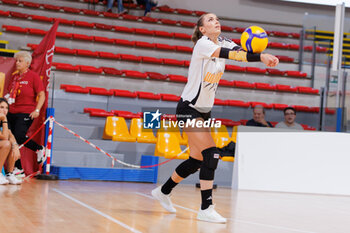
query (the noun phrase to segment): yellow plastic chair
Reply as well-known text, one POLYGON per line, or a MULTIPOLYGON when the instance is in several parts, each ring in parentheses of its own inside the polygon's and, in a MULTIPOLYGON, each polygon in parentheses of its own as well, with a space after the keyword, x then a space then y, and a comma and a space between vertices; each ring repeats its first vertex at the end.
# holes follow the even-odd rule
POLYGON ((221 160, 223 161, 230 162, 234 162, 234 157, 228 156, 224 156, 226 157, 222 157, 221 160))
POLYGON ((227 145, 232 140, 229 135, 229 134, 225 125, 221 125, 221 127, 220 128, 212 127, 211 130, 211 134, 217 147, 221 148, 227 145))
POLYGON ((157 138, 154 135, 152 129, 144 129, 143 126, 143 119, 139 118, 134 118, 131 120, 130 129, 130 135, 133 137, 135 137, 138 143, 155 143, 157 142, 157 138))
POLYGON ((154 155, 157 156, 161 156, 168 159, 173 158, 177 155, 176 159, 188 159, 190 155, 186 152, 180 155, 178 155, 182 152, 178 138, 173 132, 158 132, 157 135, 157 141, 154 155))
POLYGON ((237 133, 238 127, 236 126, 234 126, 232 131, 232 135, 231 138, 234 143, 238 142, 237 141, 237 133))
POLYGON ((124 118, 120 117, 111 116, 106 118, 105 126, 103 135, 103 139, 112 139, 113 141, 132 142, 136 142, 136 137, 132 137, 129 132, 127 125, 124 118))
POLYGON ((187 139, 184 139, 181 135, 179 128, 179 127, 176 126, 176 127, 172 124, 170 124, 168 120, 164 120, 164 118, 161 123, 161 127, 157 132, 158 135, 158 132, 169 132, 174 133, 177 137, 179 141, 180 145, 187 145, 187 139), (168 127, 164 127, 165 124, 168 127))

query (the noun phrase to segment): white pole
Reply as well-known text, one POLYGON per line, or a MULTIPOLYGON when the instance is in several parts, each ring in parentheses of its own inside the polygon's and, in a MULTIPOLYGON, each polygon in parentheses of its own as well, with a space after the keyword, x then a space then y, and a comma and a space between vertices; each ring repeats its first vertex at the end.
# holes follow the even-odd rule
POLYGON ((338 81, 336 97, 336 107, 340 107, 340 92, 342 89, 342 75, 341 71, 342 57, 343 39, 345 11, 345 4, 344 2, 341 4, 336 5, 335 25, 334 34, 333 56, 332 65, 332 71, 337 72, 337 79, 338 81))

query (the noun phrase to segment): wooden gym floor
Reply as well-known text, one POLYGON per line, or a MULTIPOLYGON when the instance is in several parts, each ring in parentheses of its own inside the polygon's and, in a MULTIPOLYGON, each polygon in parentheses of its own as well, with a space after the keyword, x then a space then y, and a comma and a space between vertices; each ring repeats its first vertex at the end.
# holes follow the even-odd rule
POLYGON ((41 181, 33 179, 19 186, 7 185, 0 185, 0 233, 56 233, 67 232, 72 233, 89 232, 93 233, 116 232, 150 232, 154 233, 175 232, 202 232, 267 233, 309 233, 313 232, 328 233, 350 233, 350 196, 342 196, 312 195, 301 194, 245 191, 234 191, 230 189, 220 187, 214 191, 214 200, 218 212, 229 219, 227 224, 218 224, 196 221, 196 213, 200 203, 200 192, 194 186, 180 185, 174 190, 172 199, 177 209, 177 214, 170 214, 164 211, 157 201, 152 199, 150 192, 156 185, 150 184, 112 182, 58 181, 41 181))

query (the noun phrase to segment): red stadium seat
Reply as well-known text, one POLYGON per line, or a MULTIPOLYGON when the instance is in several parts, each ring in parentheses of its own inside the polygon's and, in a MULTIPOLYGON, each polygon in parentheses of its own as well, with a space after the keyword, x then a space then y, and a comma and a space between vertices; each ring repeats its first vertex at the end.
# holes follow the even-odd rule
POLYGON ((130 61, 136 62, 140 62, 141 61, 141 57, 136 56, 127 54, 120 54, 120 56, 121 60, 130 61))
POLYGON ((125 3, 123 4, 124 8, 133 9, 135 9, 139 6, 137 4, 131 3, 125 3))
POLYGON ((150 92, 146 92, 138 91, 136 93, 138 97, 138 98, 145 99, 160 100, 160 96, 159 94, 155 94, 150 92))
POLYGON ((104 73, 107 74, 112 75, 116 75, 120 76, 124 73, 123 72, 117 69, 108 67, 99 67, 102 68, 104 73))
POLYGON ((299 50, 299 47, 301 47, 297 44, 288 44, 288 48, 292 50, 299 50))
POLYGON ((156 23, 158 22, 158 19, 150 17, 149 17, 143 16, 145 17, 140 17, 140 20, 141 18, 143 22, 156 23))
POLYGON ((105 43, 114 44, 115 40, 116 39, 112 39, 104 37, 94 36, 94 41, 96 42, 105 43))
POLYGON ((304 51, 312 51, 313 50, 313 46, 304 46, 304 51))
POLYGON ((112 30, 114 27, 115 26, 103 24, 97 23, 95 23, 95 27, 98 29, 108 30, 112 30))
POLYGON ((61 84, 60 86, 60 90, 61 89, 65 90, 67 86, 68 87, 81 87, 77 85, 63 84, 61 84))
POLYGON ((294 58, 293 58, 286 56, 277 55, 276 57, 278 58, 280 62, 294 62, 294 58))
POLYGON ((96 73, 101 74, 103 70, 101 69, 103 68, 98 68, 91 66, 79 65, 80 71, 81 72, 92 73, 96 73))
POLYGON ((146 73, 150 79, 159 80, 166 80, 167 78, 167 76, 156 72, 146 72, 146 73))
POLYGON ((293 109, 294 107, 296 111, 301 112, 310 112, 310 108, 308 106, 300 105, 292 105, 293 109))
POLYGON ((117 116, 122 117, 126 119, 139 118, 141 117, 140 113, 136 114, 129 111, 113 110, 110 111, 113 112, 115 116, 117 116))
POLYGON ((223 31, 233 32, 234 29, 232 27, 228 26, 223 26, 222 24, 221 29, 223 31))
POLYGON ((16 18, 27 19, 29 16, 30 15, 18 12, 14 12, 10 11, 9 12, 11 16, 12 17, 16 18))
POLYGON ((134 34, 152 35, 151 36, 155 35, 154 34, 154 31, 146 29, 140 28, 136 28, 134 32, 136 33, 134 34))
POLYGON ((165 50, 169 50, 174 51, 176 50, 176 46, 166 45, 168 44, 162 44, 156 43, 155 46, 157 49, 165 50))
POLYGON ((174 38, 189 40, 187 39, 191 39, 191 35, 183 33, 175 33, 173 34, 174 38))
POLYGON ((184 66, 184 61, 181 61, 173 59, 162 59, 164 64, 168 65, 183 66, 184 66))
POLYGON ((253 108, 258 105, 260 105, 267 109, 271 109, 273 106, 272 104, 268 104, 263 102, 259 102, 251 101, 253 102, 249 102, 251 107, 253 108))
POLYGON ((241 119, 239 122, 242 124, 240 125, 247 125, 245 124, 249 121, 245 119, 241 119))
POLYGON ((266 74, 266 69, 262 69, 257 67, 246 67, 246 72, 251 73, 266 74))
POLYGON ((90 116, 97 117, 103 117, 114 116, 114 113, 105 111, 93 111, 93 110, 89 112, 90 116))
POLYGON ((71 49, 62 47, 55 47, 55 52, 65 54, 74 55, 76 54, 76 50, 75 49, 71 49))
POLYGON ((316 51, 318 52, 322 52, 323 53, 328 52, 329 49, 326 47, 324 47, 316 46, 316 51))
POLYGON ((155 30, 154 33, 155 36, 165 37, 172 38, 174 37, 174 33, 172 33, 164 31, 159 31, 155 30))
POLYGON ((240 107, 249 108, 250 104, 251 103, 247 103, 243 101, 235 100, 226 100, 226 104, 229 106, 240 107))
POLYGON ((118 26, 114 26, 115 31, 118 32, 130 33, 134 33, 135 29, 126 27, 118 26))
POLYGON ((115 54, 108 52, 98 52, 98 56, 102 58, 114 59, 118 60, 120 59, 120 55, 119 54, 115 54))
POLYGON ((14 5, 18 5, 19 3, 19 1, 15 0, 3 0, 1 1, 5 4, 14 5))
POLYGON ((297 92, 297 88, 289 86, 289 85, 276 84, 275 87, 276 91, 287 92, 297 92))
POLYGON ((74 66, 70 64, 59 63, 58 62, 55 66, 57 70, 73 71, 79 71, 79 67, 78 66, 74 66))
POLYGON ((300 34, 298 33, 289 33, 290 36, 294 38, 298 38, 299 39, 300 38, 300 34))
POLYGON ((47 4, 43 4, 41 5, 45 8, 43 9, 55 11, 59 11, 61 7, 53 5, 47 4))
POLYGON ((89 89, 88 88, 84 88, 79 86, 67 86, 66 88, 65 86, 65 91, 68 92, 78 93, 87 94, 89 93, 89 89))
POLYGON ((234 83, 234 87, 241 88, 255 89, 254 88, 254 84, 248 82, 242 81, 236 81, 235 79, 234 83))
POLYGON ((133 92, 126 90, 113 89, 110 91, 114 91, 114 96, 123 97, 132 98, 136 98, 137 96, 138 95, 134 92, 133 92))
POLYGON ((60 8, 65 11, 64 12, 76 14, 79 14, 81 10, 79 9, 68 7, 64 7, 60 8))
POLYGON ((99 53, 97 52, 95 52, 88 50, 77 49, 76 51, 77 53, 75 54, 82 56, 97 57, 99 56, 99 53))
POLYGON ((320 90, 309 87, 306 87, 298 86, 296 87, 299 93, 313 94, 317 94, 320 92, 318 91, 320 90))
POLYGON ((194 13, 198 16, 200 16, 206 13, 207 12, 201 11, 194 11, 194 13))
POLYGON ((59 20, 60 24, 70 25, 73 26, 74 25, 74 21, 73 20, 69 20, 60 18, 56 18, 59 20))
POLYGON ((142 62, 148 63, 161 64, 163 63, 163 60, 161 59, 156 58, 152 57, 148 57, 142 56, 141 57, 142 62))
POLYGON ((245 28, 240 27, 237 27, 233 28, 234 31, 239 33, 243 33, 245 30, 245 28))
POLYGON ((273 75, 284 76, 285 72, 286 71, 282 71, 277 69, 268 68, 266 69, 269 75, 273 75))
POLYGON ((215 98, 214 103, 214 105, 219 105, 226 106, 227 104, 228 103, 224 100, 219 99, 215 98))
POLYGON ((186 27, 194 28, 196 25, 196 23, 189 22, 185 21, 178 21, 178 22, 181 26, 186 27))
POLYGON ((18 26, 2 25, 2 28, 6 30, 4 31, 10 32, 23 33, 27 33, 28 31, 28 29, 19 27, 18 26))
POLYGON ((287 76, 294 77, 299 77, 303 78, 307 77, 307 73, 305 73, 297 71, 285 71, 287 76))
POLYGON ((139 41, 135 41, 135 45, 136 47, 147 48, 155 48, 155 44, 146 42, 139 41))
POLYGON ((157 9, 162 12, 165 12, 172 13, 176 10, 167 6, 160 6, 162 7, 158 7, 157 9))
POLYGON ((160 19, 159 22, 161 22, 163 24, 172 25, 176 25, 177 23, 177 21, 169 19, 160 19))
POLYGON ((274 109, 277 110, 283 110, 289 106, 289 105, 286 104, 272 103, 274 109))
POLYGON ((278 31, 272 31, 272 32, 274 36, 283 37, 288 37, 289 35, 289 33, 278 31))
POLYGON ((192 11, 185 9, 181 9, 177 8, 176 10, 175 8, 176 13, 180 14, 191 15, 192 15, 193 11, 192 11))
POLYGON ((186 60, 184 62, 184 66, 189 67, 190 65, 190 61, 186 60))
POLYGON ((113 18, 119 18, 120 15, 115 13, 108 12, 104 12, 102 13, 104 17, 113 18))
POLYGON ((89 36, 81 34, 72 34, 72 38, 75 39, 80 40, 93 41, 94 39, 94 37, 93 36, 89 36))
POLYGON ((121 17, 125 20, 134 21, 138 21, 138 20, 140 17, 134 15, 122 14, 121 17))
POLYGON ((283 43, 275 42, 270 42, 269 44, 268 42, 268 47, 273 48, 284 49, 288 49, 288 45, 283 43))
POLYGON ((230 119, 218 118, 215 119, 222 122, 221 123, 221 124, 226 126, 228 127, 232 127, 237 126, 242 124, 239 122, 234 121, 230 119))
POLYGON ((85 108, 83 109, 84 113, 90 113, 92 111, 96 111, 107 112, 103 109, 95 108, 85 108))
POLYGON ((174 82, 178 82, 187 83, 187 77, 179 75, 168 74, 167 77, 168 77, 170 81, 174 82))
POLYGON ((86 15, 99 16, 97 15, 103 14, 101 12, 92 10, 84 9, 80 10, 86 15))
POLYGON ((130 70, 122 70, 126 77, 137 78, 143 79, 147 79, 147 75, 146 73, 142 73, 138 71, 130 70))
POLYGON ((262 83, 256 82, 258 83, 254 83, 256 89, 265 90, 273 91, 275 90, 275 86, 273 86, 267 83, 262 83))
POLYGON ((227 71, 241 72, 245 72, 247 70, 245 69, 247 68, 233 65, 226 65, 225 68, 227 71))
POLYGON ((240 39, 232 39, 232 40, 235 44, 240 45, 240 39))
POLYGON ((80 27, 94 28, 95 24, 93 23, 86 22, 82 21, 74 21, 74 25, 80 27))
POLYGON ((47 16, 36 15, 32 15, 30 16, 32 20, 34 20, 46 22, 52 22, 53 20, 53 18, 45 17, 47 16))
POLYGON ((326 114, 334 115, 336 113, 335 109, 332 109, 326 108, 325 111, 326 114))
POLYGON ((222 86, 233 87, 234 85, 234 81, 230 81, 222 79, 219 81, 219 85, 222 86))
POLYGON ((35 50, 36 49, 38 45, 36 44, 32 44, 28 43, 27 46, 31 48, 31 50, 35 50))
POLYGON ((190 53, 192 53, 193 49, 194 48, 183 46, 174 46, 176 47, 176 51, 190 53))
POLYGON ((45 35, 46 33, 46 31, 40 29, 30 28, 26 28, 28 29, 28 33, 34 35, 45 35))
POLYGON ((110 91, 104 88, 94 87, 87 87, 85 88, 89 88, 90 94, 97 95, 112 96, 114 94, 113 91, 110 91))
POLYGON ((135 46, 135 42, 133 41, 126 40, 120 39, 115 39, 115 44, 125 46, 133 46, 131 47, 135 46))
POLYGON ((8 17, 10 14, 8 11, 4 11, 0 10, 0 16, 8 17))
POLYGON ((56 35, 58 37, 69 39, 72 38, 72 34, 71 33, 57 32, 56 35))
POLYGON ((165 101, 169 101, 178 102, 181 98, 181 97, 176 95, 170 94, 165 94, 161 93, 160 95, 162 100, 165 101))

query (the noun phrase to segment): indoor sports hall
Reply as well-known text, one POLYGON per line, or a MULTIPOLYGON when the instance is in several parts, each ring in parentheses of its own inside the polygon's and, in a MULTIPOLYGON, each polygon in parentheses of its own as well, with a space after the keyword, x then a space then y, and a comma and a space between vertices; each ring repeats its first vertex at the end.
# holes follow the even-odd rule
POLYGON ((210 1, 206 0, 179 1, 161 0, 0 0, 0 233, 123 232, 152 232, 317 233, 350 233, 350 168, 350 134, 348 70, 350 66, 350 3, 345 0, 231 0, 210 1))

